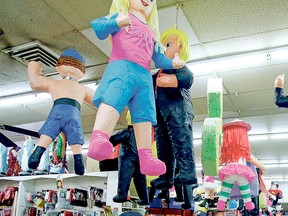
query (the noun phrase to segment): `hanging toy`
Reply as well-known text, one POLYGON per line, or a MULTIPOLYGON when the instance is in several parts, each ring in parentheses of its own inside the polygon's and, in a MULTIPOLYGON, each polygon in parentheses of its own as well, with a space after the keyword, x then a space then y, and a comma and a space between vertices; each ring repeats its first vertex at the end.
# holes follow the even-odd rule
POLYGON ((17 160, 17 156, 16 147, 12 147, 9 151, 8 158, 8 169, 6 175, 9 176, 17 176, 21 169, 21 167, 18 162, 17 160))
POLYGON ((234 185, 237 184, 240 190, 245 206, 246 210, 251 210, 255 208, 254 204, 251 199, 251 196, 249 182, 253 181, 256 176, 251 169, 246 165, 246 161, 251 162, 255 166, 263 170, 266 170, 263 164, 256 158, 251 154, 251 150, 249 141, 248 136, 248 132, 251 128, 250 124, 245 122, 238 119, 223 125, 223 140, 221 150, 220 164, 225 165, 220 169, 219 174, 219 178, 222 182, 221 189, 219 196, 219 200, 217 206, 217 210, 224 210, 225 208, 226 202, 234 185))
POLYGON ((7 162, 8 148, 2 144, 0 142, 0 177, 6 176, 7 166, 7 162))
POLYGON ((40 134, 40 138, 35 149, 29 158, 28 163, 30 169, 37 169, 39 165, 42 156, 45 151, 62 130, 67 136, 68 143, 73 153, 74 161, 74 170, 77 175, 83 175, 85 171, 85 167, 83 163, 82 146, 85 142, 84 137, 81 118, 81 106, 84 101, 93 106, 92 97, 94 93, 94 89, 81 85, 78 81, 85 76, 85 59, 76 50, 68 49, 61 54, 56 63, 56 69, 62 79, 55 80, 50 77, 44 76, 42 74, 42 67, 40 63, 35 61, 30 61, 28 64, 28 74, 30 86, 34 91, 41 92, 46 92, 50 94, 53 100, 53 106, 47 118, 38 133, 40 134))
POLYGON ((161 47, 160 38, 158 16, 156 1, 138 0, 113 0, 110 9, 110 15, 98 18, 91 22, 92 27, 99 39, 103 40, 110 37, 112 42, 112 52, 110 56, 108 64, 93 98, 94 105, 98 108, 88 151, 87 156, 93 159, 101 161, 110 158, 113 151, 113 146, 109 141, 109 137, 112 133, 123 110, 128 105, 130 110, 136 137, 141 173, 145 175, 156 176, 166 173, 166 167, 164 163, 153 157, 151 147, 151 126, 156 124, 156 116, 155 101, 152 81, 150 71, 150 67, 152 59, 157 67, 165 69, 178 69, 184 67, 184 62, 179 58, 179 54, 175 54, 174 59, 166 58, 163 54, 163 44, 161 47))
POLYGON ((20 177, 21 176, 25 176, 30 175, 32 174, 32 170, 28 167, 28 160, 32 153, 35 146, 35 145, 30 136, 26 136, 25 134, 25 141, 22 146, 19 152, 19 154, 21 150, 22 157, 21 155, 21 172, 19 172, 20 177))
POLYGON ((208 118, 204 119, 202 134, 201 157, 202 165, 206 176, 217 176, 219 167, 219 149, 222 130, 222 113, 223 109, 222 80, 221 78, 214 78, 208 80, 207 87, 208 97, 207 95, 208 105, 208 118))
POLYGON ((271 184, 271 186, 269 190, 267 191, 271 194, 270 197, 271 202, 272 200, 272 205, 274 206, 278 204, 278 200, 283 198, 283 194, 281 190, 278 189, 279 185, 279 183, 274 181, 272 181, 271 184))
POLYGON ((66 148, 67 144, 65 135, 61 132, 52 144, 52 149, 51 147, 52 155, 50 165, 50 174, 54 174, 65 173, 65 171, 63 171, 63 167, 65 170, 65 158, 66 148))

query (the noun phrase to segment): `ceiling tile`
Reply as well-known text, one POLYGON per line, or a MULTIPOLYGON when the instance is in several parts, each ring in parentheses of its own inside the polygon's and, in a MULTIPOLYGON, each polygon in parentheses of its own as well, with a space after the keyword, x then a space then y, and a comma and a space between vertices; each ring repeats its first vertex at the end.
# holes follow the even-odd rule
POLYGON ((259 33, 251 35, 247 35, 226 39, 210 42, 203 43, 202 46, 205 51, 209 57, 222 56, 229 55, 246 52, 258 50, 269 50, 270 48, 287 46, 288 44, 287 40, 288 34, 288 29, 283 29, 279 30, 276 30, 272 32, 267 32, 259 33))
POLYGON ((231 94, 245 92, 255 91, 270 90, 273 94, 274 82, 276 77, 281 74, 287 72, 288 68, 288 64, 281 64, 277 65, 273 65, 264 67, 253 68, 219 73, 218 74, 223 80, 223 84, 227 90, 231 94))
MULTIPOLYGON (((7 55, 2 52, 0 52, 1 71, 0 76, 0 90, 2 86, 16 83, 21 82, 26 82, 27 85, 27 67, 21 63, 17 61, 16 61, 7 55)), ((0 95, 4 92, 0 91, 0 95)))
POLYGON ((177 10, 177 7, 175 6, 167 8, 166 8, 159 10, 158 11, 159 23, 159 27, 160 33, 164 32, 165 30, 170 29, 174 27, 174 25, 177 25, 177 29, 184 31, 187 35, 189 37, 190 45, 194 45, 199 44, 199 41, 196 36, 181 8, 180 6, 177 10))
POLYGON ((206 56, 205 50, 204 50, 202 45, 193 45, 191 46, 190 47, 190 60, 195 61, 203 59, 207 59, 207 54, 206 56))
POLYGON ((208 1, 196 0, 184 4, 183 11, 191 22, 191 24, 199 40, 203 43, 249 35, 283 29, 288 27, 288 18, 287 14, 288 8, 288 2, 284 0, 277 0, 273 1, 267 0, 255 0, 251 1, 247 0, 241 1, 221 0, 208 1))

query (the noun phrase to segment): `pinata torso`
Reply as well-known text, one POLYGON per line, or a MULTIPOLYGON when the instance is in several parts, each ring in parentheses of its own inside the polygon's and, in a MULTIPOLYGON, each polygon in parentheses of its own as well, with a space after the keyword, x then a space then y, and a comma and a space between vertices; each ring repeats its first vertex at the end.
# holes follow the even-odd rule
POLYGON ((132 14, 130 14, 131 21, 131 25, 127 28, 123 28, 117 33, 112 36, 113 47, 112 48, 112 52, 110 57, 110 61, 123 60, 128 60, 135 63, 140 65, 150 71, 150 65, 154 49, 155 36, 151 28, 147 25, 143 23, 132 14))

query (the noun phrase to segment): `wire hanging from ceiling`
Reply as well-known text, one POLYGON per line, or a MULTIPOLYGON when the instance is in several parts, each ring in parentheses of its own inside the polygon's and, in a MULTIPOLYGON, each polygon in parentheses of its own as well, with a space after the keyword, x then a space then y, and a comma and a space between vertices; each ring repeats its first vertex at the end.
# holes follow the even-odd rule
POLYGON ((178 29, 178 21, 179 11, 180 5, 177 1, 176 6, 176 15, 175 19, 176 23, 176 29, 178 29))

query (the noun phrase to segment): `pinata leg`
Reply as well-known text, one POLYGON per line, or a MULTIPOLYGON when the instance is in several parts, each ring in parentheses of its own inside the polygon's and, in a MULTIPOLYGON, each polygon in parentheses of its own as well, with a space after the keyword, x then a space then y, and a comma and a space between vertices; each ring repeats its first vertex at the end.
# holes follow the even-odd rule
POLYGON ((113 152, 113 145, 110 143, 109 138, 113 131, 120 116, 117 110, 113 107, 109 105, 102 103, 101 103, 98 109, 92 134, 88 150, 87 156, 95 160, 101 161, 110 158, 113 152))
POLYGON ((221 187, 221 191, 219 195, 219 200, 217 205, 217 209, 221 211, 225 209, 226 204, 227 200, 229 197, 231 191, 234 184, 232 183, 228 183, 229 179, 224 179, 222 182, 221 187))
POLYGON ((237 183, 239 187, 240 191, 241 194, 245 205, 245 207, 247 210, 251 210, 255 208, 254 202, 253 204, 251 197, 250 188, 250 187, 248 182, 246 178, 242 177, 240 177, 237 179, 237 183))
POLYGON ((158 176, 163 174, 166 172, 166 168, 165 163, 156 158, 152 155, 151 144, 152 140, 151 137, 152 127, 151 122, 143 122, 141 123, 137 123, 133 124, 135 135, 138 152, 140 165, 140 170, 142 174, 152 176, 158 176))
POLYGON ((39 165, 41 158, 42 155, 48 147, 52 142, 52 140, 49 136, 42 134, 40 137, 39 141, 36 148, 35 149, 29 158, 28 163, 28 167, 31 169, 36 169, 39 165))
POLYGON ((175 120, 169 123, 168 126, 170 133, 169 134, 171 138, 173 151, 176 159, 176 166, 179 171, 175 176, 174 181, 174 185, 183 185, 181 186, 196 184, 197 180, 195 162, 194 158, 195 158, 192 141, 193 140, 192 133, 192 129, 191 131, 192 125, 191 125, 186 124, 179 127, 181 128, 176 127, 173 123, 177 122, 176 118, 175 120))
MULTIPOLYGON (((82 149, 82 145, 78 144, 71 144, 70 146, 73 153, 74 161, 74 169, 76 174, 79 175, 83 175, 85 171, 85 168, 83 162, 82 149)), ((64 156, 63 159, 65 158, 64 156)), ((63 162, 64 164, 64 161, 63 162)))

